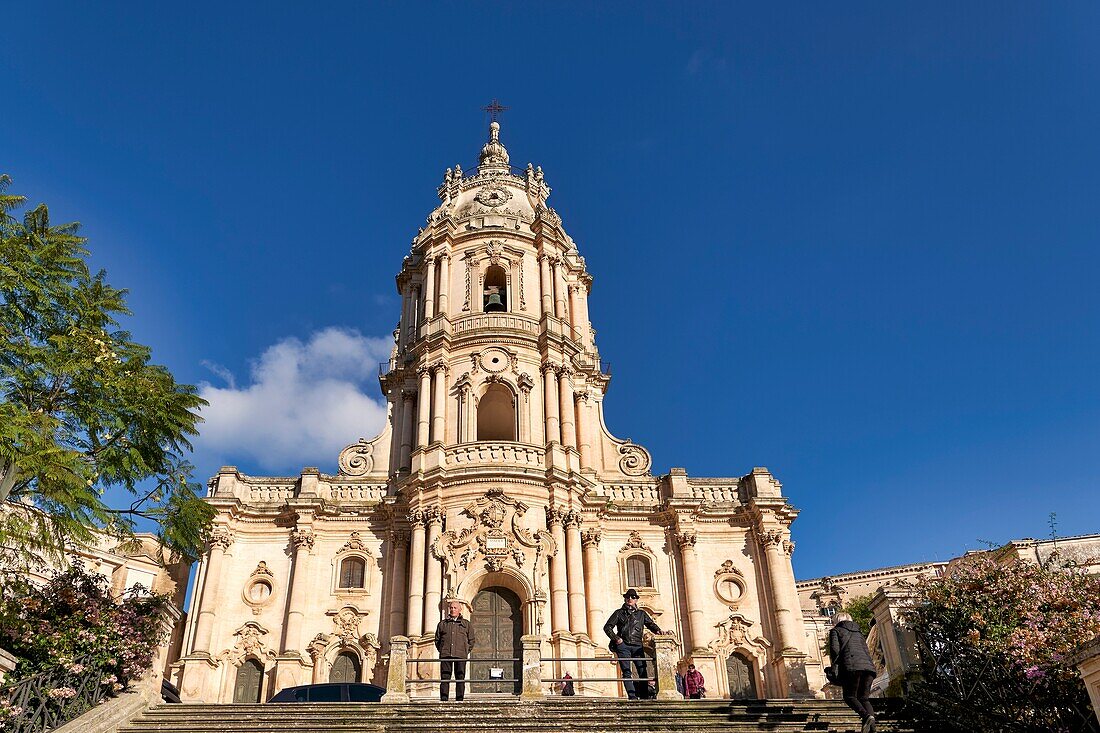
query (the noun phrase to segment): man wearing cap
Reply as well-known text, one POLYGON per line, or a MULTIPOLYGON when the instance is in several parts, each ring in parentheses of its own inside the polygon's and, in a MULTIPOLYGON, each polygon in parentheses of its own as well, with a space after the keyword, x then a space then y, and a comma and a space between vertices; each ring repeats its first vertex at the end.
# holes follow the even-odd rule
POLYGON ((614 612, 605 625, 604 630, 610 640, 609 648, 616 654, 624 681, 624 685, 629 699, 635 699, 652 697, 648 681, 640 681, 638 690, 634 682, 630 680, 630 659, 635 658, 634 664, 640 678, 648 679, 647 662, 642 659, 644 655, 642 635, 645 628, 656 634, 663 633, 645 610, 638 607, 639 596, 635 589, 631 588, 624 595, 624 605, 614 612))

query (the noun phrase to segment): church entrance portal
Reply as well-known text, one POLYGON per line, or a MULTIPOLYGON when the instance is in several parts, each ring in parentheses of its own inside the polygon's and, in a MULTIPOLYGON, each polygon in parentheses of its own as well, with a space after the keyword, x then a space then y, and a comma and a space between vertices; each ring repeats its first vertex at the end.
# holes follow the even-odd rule
MULTIPOLYGON (((522 629, 522 619, 519 599, 515 593, 503 587, 491 587, 479 590, 472 603, 471 625, 474 633, 475 647, 471 656, 474 659, 520 659, 522 655, 521 641, 522 629)), ((520 682, 520 661, 482 663, 473 665, 469 678, 477 680, 502 679, 500 684, 478 684, 470 689, 475 693, 503 693, 518 694, 520 682)))
POLYGON ((731 699, 758 699, 752 662, 739 653, 733 652, 727 660, 726 666, 731 699))
POLYGON ((264 671, 262 666, 257 660, 249 658, 242 663, 237 672, 233 699, 234 703, 242 703, 253 704, 261 702, 261 690, 264 671))

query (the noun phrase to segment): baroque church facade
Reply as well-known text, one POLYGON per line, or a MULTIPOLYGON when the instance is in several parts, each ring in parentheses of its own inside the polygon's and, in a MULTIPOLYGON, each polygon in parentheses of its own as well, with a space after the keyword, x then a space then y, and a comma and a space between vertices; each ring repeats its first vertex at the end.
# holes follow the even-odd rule
MULTIPOLYGON (((379 369, 389 415, 380 436, 351 443, 339 455, 335 476, 308 467, 294 477, 258 477, 225 466, 210 482, 208 500, 218 511, 207 552, 200 562, 181 650, 172 675, 185 701, 255 702, 289 686, 342 679, 384 684, 390 637, 409 637, 411 658, 434 658, 433 633, 446 599, 461 600, 478 636, 475 658, 519 658, 520 635, 539 635, 544 658, 583 658, 584 662, 546 662, 544 679, 571 672, 579 695, 622 695, 618 683, 585 682, 585 678, 616 676, 602 626, 632 586, 661 629, 674 633, 683 659, 703 671, 710 697, 779 698, 820 696, 824 682, 816 635, 805 626, 792 567, 791 523, 797 515, 776 479, 763 467, 734 478, 690 478, 682 468, 656 477, 646 448, 611 434, 603 415, 611 375, 601 364, 587 302, 593 280, 576 245, 547 201, 551 191, 540 167, 513 168, 494 121, 475 171, 447 170, 432 211, 395 278, 403 305, 391 359, 379 369)), ((471 692, 509 692, 519 664, 474 664, 470 677, 484 680, 495 665, 504 683, 474 686, 471 692)), ((437 677, 437 665, 414 665, 413 679, 437 677)), ((435 694, 431 684, 413 684, 413 693, 435 694)))

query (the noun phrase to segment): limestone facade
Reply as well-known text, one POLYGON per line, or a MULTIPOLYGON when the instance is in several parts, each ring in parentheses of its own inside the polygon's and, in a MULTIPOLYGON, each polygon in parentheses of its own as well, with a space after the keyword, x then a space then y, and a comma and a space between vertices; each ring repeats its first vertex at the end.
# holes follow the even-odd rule
MULTIPOLYGON (((384 685, 391 637, 407 637, 409 659, 435 657, 431 639, 445 598, 459 598, 477 622, 481 603, 518 603, 514 649, 538 636, 542 657, 610 658, 602 626, 631 586, 662 629, 674 632, 684 663, 693 662, 705 675, 710 696, 744 695, 785 698, 817 695, 825 682, 812 634, 807 633, 791 566, 793 509, 772 473, 760 467, 733 478, 690 478, 682 468, 656 477, 646 448, 611 434, 603 414, 611 373, 601 361, 587 307, 593 279, 558 213, 546 204, 551 191, 540 166, 513 170, 494 121, 475 170, 448 169, 437 191, 440 201, 414 240, 395 280, 402 304, 392 357, 379 369, 389 417, 380 435, 351 443, 339 455, 336 475, 306 467, 297 477, 258 477, 225 466, 210 482, 207 500, 217 509, 216 528, 198 568, 183 656, 174 671, 185 701, 232 702, 245 672, 262 675, 262 700, 287 686, 325 681, 337 673, 384 685)), ((618 694, 618 686, 584 682, 585 677, 609 676, 610 665, 568 662, 543 672, 557 676, 568 668, 580 694, 618 694)), ((438 669, 425 664, 416 675, 431 678, 438 669)))

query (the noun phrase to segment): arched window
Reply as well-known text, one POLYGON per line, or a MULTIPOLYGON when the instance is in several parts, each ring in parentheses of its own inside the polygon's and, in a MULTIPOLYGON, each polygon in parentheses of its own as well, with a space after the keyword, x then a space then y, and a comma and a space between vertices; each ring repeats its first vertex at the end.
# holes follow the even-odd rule
POLYGON ((356 655, 350 652, 341 652, 336 658, 331 668, 329 682, 332 683, 351 683, 359 681, 361 666, 359 659, 356 655))
POLYGON ((363 559, 358 557, 350 557, 343 560, 341 564, 339 588, 363 588, 365 577, 365 563, 363 559))
POLYGON ((477 406, 477 441, 516 441, 516 427, 515 402, 511 389, 501 384, 491 384, 482 396, 477 406))
POLYGON ((649 559, 641 555, 635 555, 628 558, 626 562, 626 569, 628 586, 633 588, 644 587, 653 587, 652 576, 649 559))
POLYGON ((508 311, 507 275, 504 268, 498 265, 492 265, 485 271, 483 298, 483 308, 484 312, 508 311))

